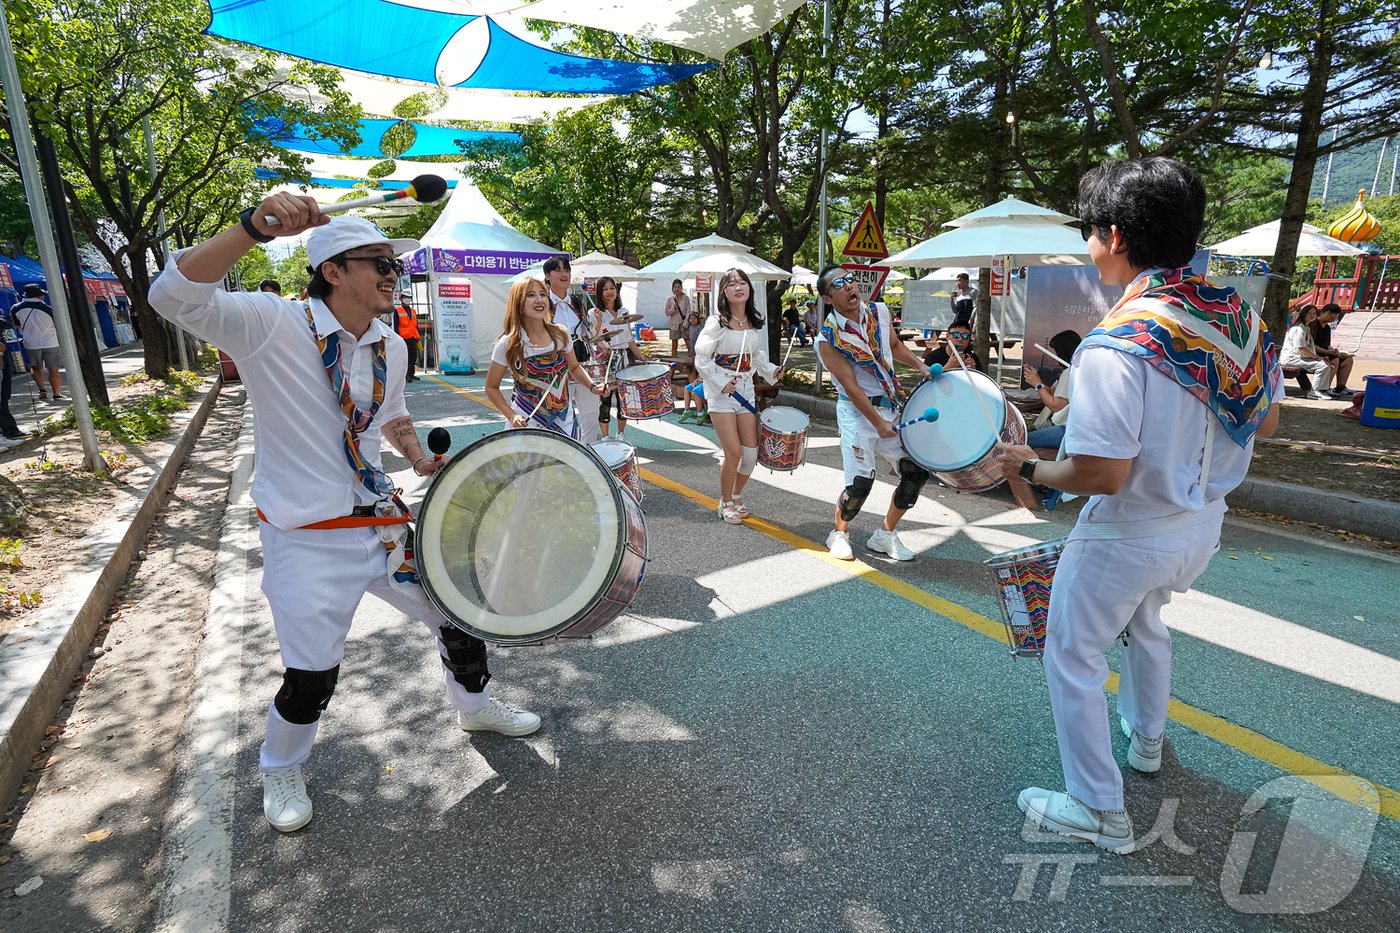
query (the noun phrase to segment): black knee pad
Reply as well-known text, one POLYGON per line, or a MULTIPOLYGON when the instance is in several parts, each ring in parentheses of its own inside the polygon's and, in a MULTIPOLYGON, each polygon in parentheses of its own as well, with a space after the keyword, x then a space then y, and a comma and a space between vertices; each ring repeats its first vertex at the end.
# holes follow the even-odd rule
POLYGON ((842 493, 838 503, 838 508, 842 521, 849 522, 858 514, 866 499, 873 488, 874 477, 857 476, 842 493))
POLYGON ((920 492, 930 477, 930 472, 907 457, 901 457, 898 463, 900 479, 893 496, 893 502, 896 507, 902 509, 909 509, 917 502, 920 492))
POLYGON ((323 671, 311 671, 292 668, 285 669, 283 685, 274 698, 274 704, 280 716, 290 724, 309 724, 317 721, 327 707, 335 689, 338 679, 339 665, 331 669, 323 671))
POLYGON ((449 625, 440 627, 440 636, 446 652, 440 656, 444 667, 452 673, 454 679, 469 692, 479 693, 484 689, 491 676, 487 666, 487 655, 485 642, 449 625))

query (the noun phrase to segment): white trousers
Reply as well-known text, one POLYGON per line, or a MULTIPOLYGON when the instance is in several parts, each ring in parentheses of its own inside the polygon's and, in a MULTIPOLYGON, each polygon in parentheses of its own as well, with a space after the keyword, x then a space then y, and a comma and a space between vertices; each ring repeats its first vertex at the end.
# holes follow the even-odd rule
POLYGON ((1152 739, 1164 734, 1170 690, 1171 640, 1160 613, 1175 593, 1188 591, 1219 547, 1220 517, 1212 516, 1195 525, 1166 535, 1130 540, 1069 540, 1058 562, 1051 591, 1044 662, 1067 792, 1088 806, 1102 810, 1123 810, 1122 774, 1114 757, 1104 686, 1110 671, 1104 654, 1126 627, 1130 644, 1122 654, 1118 709, 1137 733, 1152 739))
POLYGON ((579 422, 579 442, 586 445, 599 440, 599 426, 600 398, 584 385, 570 381, 570 393, 576 409, 579 422))
MULTIPOLYGON (((451 624, 418 590, 416 598, 389 587, 387 576, 387 553, 375 527, 326 530, 281 530, 265 522, 260 525, 264 564, 262 586, 271 610, 283 666, 311 671, 327 671, 340 664, 355 611, 368 591, 410 618, 421 622, 431 631, 440 656, 447 650, 438 636, 440 627, 451 624)), ((302 764, 309 757, 319 723, 288 724, 270 704, 265 740, 260 753, 260 768, 266 772, 302 764)), ((470 694, 444 666, 443 671, 449 701, 454 709, 471 713, 481 710, 489 701, 489 690, 470 694)))

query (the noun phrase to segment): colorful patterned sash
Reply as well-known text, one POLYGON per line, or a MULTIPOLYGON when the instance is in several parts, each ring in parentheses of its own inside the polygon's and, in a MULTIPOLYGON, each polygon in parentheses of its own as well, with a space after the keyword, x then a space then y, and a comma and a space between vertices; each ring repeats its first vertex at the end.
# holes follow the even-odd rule
POLYGON ((715 354, 714 359, 716 365, 734 374, 746 373, 751 371, 751 355, 747 353, 737 354, 715 354))
POLYGON ((1232 288, 1215 285, 1185 268, 1139 278, 1097 327, 1086 336, 1080 347, 1105 346, 1139 357, 1186 389, 1213 412, 1232 439, 1244 448, 1266 416, 1273 400, 1273 376, 1279 360, 1275 345, 1261 319, 1232 288))
POLYGON ((879 314, 862 304, 858 324, 834 312, 829 313, 821 329, 821 334, 834 348, 851 362, 876 378, 888 399, 898 407, 904 394, 883 356, 879 314))
POLYGON ((536 412, 536 417, 552 429, 558 430, 558 424, 567 414, 569 406, 569 396, 563 376, 567 372, 568 362, 564 352, 557 349, 548 353, 524 357, 523 372, 517 371, 515 375, 513 402, 525 413, 536 412))
POLYGON ((338 329, 323 337, 317 333, 312 310, 305 308, 307 321, 317 345, 332 388, 337 392, 339 404, 347 419, 343 435, 343 447, 346 458, 367 490, 382 498, 391 496, 395 491, 394 486, 383 471, 370 465, 362 455, 359 437, 371 424, 382 403, 385 391, 386 365, 385 340, 382 336, 372 349, 373 396, 370 408, 364 412, 355 405, 343 366, 338 329))

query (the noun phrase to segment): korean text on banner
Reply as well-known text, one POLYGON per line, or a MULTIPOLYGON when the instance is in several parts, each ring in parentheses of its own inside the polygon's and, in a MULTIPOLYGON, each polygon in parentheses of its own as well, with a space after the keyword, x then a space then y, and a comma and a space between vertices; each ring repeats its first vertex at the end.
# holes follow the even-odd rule
POLYGON ((991 297, 1006 297, 1010 292, 1009 272, 1006 257, 1002 256, 997 256, 992 258, 991 273, 991 282, 990 293, 991 297))
POLYGON ((439 334, 439 370, 445 374, 471 374, 475 369, 472 357, 472 287, 468 278, 443 276, 436 283, 436 299, 439 334))
POLYGON ((856 280, 863 301, 867 304, 874 300, 890 271, 889 267, 864 265, 852 263, 841 264, 848 276, 853 276, 856 280))
POLYGON ((709 272, 697 272, 695 275, 696 289, 697 293, 708 293, 712 291, 712 284, 713 274, 709 272))

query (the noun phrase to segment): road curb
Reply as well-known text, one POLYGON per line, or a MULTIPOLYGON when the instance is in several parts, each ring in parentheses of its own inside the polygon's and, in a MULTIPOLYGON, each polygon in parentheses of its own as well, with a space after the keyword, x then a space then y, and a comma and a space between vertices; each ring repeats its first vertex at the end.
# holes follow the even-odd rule
MULTIPOLYGON (((1246 477, 1245 481, 1226 498, 1228 506, 1368 535, 1389 541, 1400 539, 1400 504, 1387 501, 1332 492, 1314 487, 1284 482, 1246 477)), ((796 408, 815 418, 835 422, 835 399, 819 398, 783 390, 778 394, 778 403, 796 408)))
POLYGON ((31 757, 71 685, 71 680, 87 656, 90 642, 127 576, 135 556, 141 548, 209 414, 223 387, 222 377, 217 375, 204 397, 186 421, 182 434, 172 445, 159 472, 150 480, 138 506, 126 508, 129 518, 120 515, 94 530, 89 541, 93 555, 85 569, 73 568, 51 604, 39 610, 33 624, 15 632, 0 644, 0 801, 7 802, 15 795, 32 763, 31 757))

